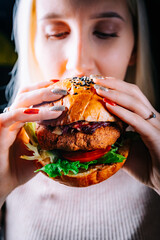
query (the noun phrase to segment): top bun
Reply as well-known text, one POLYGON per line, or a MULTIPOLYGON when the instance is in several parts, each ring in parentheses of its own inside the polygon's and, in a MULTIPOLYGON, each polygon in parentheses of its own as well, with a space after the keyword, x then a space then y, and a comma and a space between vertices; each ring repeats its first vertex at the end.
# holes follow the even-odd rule
POLYGON ((103 101, 102 97, 98 96, 94 87, 94 83, 92 79, 84 76, 80 78, 78 77, 64 79, 63 81, 60 81, 53 84, 52 88, 55 89, 62 89, 67 90, 68 94, 59 100, 54 102, 50 103, 50 106, 56 106, 63 105, 68 108, 67 114, 63 115, 63 119, 61 116, 59 119, 53 120, 47 120, 48 125, 65 125, 78 121, 87 121, 91 122, 98 121, 106 121, 113 122, 117 121, 116 117, 110 114, 107 110, 103 101))

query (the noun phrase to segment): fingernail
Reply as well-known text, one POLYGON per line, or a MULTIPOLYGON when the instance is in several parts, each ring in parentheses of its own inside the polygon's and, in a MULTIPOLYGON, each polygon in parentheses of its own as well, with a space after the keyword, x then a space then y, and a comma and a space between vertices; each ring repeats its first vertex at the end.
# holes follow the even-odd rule
POLYGON ((54 106, 49 108, 50 111, 64 111, 66 109, 65 106, 61 105, 59 106, 54 106))
POLYGON ((67 95, 67 91, 62 89, 57 89, 59 88, 55 89, 52 89, 51 92, 58 95, 67 95))
POLYGON ((109 76, 104 79, 110 79, 111 80, 116 78, 112 77, 109 77, 109 76))
POLYGON ((51 79, 50 82, 53 83, 59 82, 61 80, 55 79, 51 79))
POLYGON ((118 105, 114 102, 106 98, 103 98, 103 100, 104 102, 109 104, 113 106, 117 106, 118 105))
POLYGON ((105 78, 101 75, 90 75, 90 78, 94 79, 92 80, 99 79, 103 79, 105 78))
POLYGON ((96 85, 95 83, 94 88, 98 90, 98 89, 108 92, 109 90, 109 89, 104 87, 97 84, 96 85))
POLYGON ((38 109, 28 108, 30 109, 25 109, 24 112, 26 114, 38 114, 39 113, 39 109, 38 109))

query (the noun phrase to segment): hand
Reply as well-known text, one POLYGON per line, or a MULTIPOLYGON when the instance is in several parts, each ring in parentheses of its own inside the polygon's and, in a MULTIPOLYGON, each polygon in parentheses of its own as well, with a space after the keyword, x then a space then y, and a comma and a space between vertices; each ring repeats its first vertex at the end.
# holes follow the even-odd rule
POLYGON ((136 85, 124 82, 111 77, 102 79, 95 78, 94 81, 98 86, 96 86, 97 93, 103 97, 106 104, 106 108, 112 113, 131 126, 132 126, 135 131, 140 134, 142 141, 137 142, 133 143, 129 156, 124 167, 127 172, 148 186, 152 188, 160 194, 160 114, 152 107, 150 103, 140 90, 136 85), (150 118, 151 114, 154 117, 150 118))
MULTIPOLYGON (((45 101, 54 101, 62 97, 62 95, 51 92, 53 82, 44 82, 42 83, 37 83, 31 86, 20 91, 15 100, 8 111, 4 113, 0 114, 0 205, 2 204, 6 196, 16 187, 24 183, 34 176, 34 172, 35 168, 34 162, 24 160, 20 158, 20 156, 26 154, 26 148, 23 141, 21 137, 25 138, 24 133, 20 132, 20 130, 23 126, 25 122, 30 122, 42 120, 55 119, 59 117, 62 113, 62 111, 53 111, 48 108, 28 108, 32 105, 40 104, 45 101), (20 133, 17 138, 17 134, 20 133)), ((26 139, 23 140, 26 141, 26 139)))

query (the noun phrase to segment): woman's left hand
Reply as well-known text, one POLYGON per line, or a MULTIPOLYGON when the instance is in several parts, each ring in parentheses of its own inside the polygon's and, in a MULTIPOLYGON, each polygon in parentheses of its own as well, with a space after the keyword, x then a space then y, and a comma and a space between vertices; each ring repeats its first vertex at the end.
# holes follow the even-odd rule
POLYGON ((118 117, 129 125, 132 126, 135 131, 140 134, 142 141, 138 142, 137 140, 132 147, 128 158, 124 167, 125 170, 134 177, 153 189, 160 194, 160 115, 152 106, 148 100, 137 86, 133 84, 128 83, 124 81, 109 77, 110 78, 99 79, 94 77, 94 81, 96 84, 96 90, 99 95, 103 97, 106 104, 106 108, 112 113, 118 117))

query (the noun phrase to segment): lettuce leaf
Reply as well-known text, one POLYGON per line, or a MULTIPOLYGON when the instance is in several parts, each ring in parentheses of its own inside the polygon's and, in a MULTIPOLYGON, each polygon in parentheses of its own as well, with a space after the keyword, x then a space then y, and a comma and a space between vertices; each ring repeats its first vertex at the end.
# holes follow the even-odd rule
POLYGON ((98 163, 105 164, 111 164, 120 162, 124 162, 122 161, 126 158, 125 157, 117 153, 118 148, 116 147, 115 149, 114 146, 112 146, 111 150, 106 154, 102 157, 98 159, 98 163))
POLYGON ((42 171, 48 174, 49 177, 52 177, 61 176, 62 174, 67 175, 69 173, 73 174, 75 175, 79 173, 80 168, 83 169, 87 170, 91 164, 95 164, 95 161, 91 161, 86 163, 80 163, 79 161, 73 162, 71 162, 67 160, 58 159, 55 163, 48 164, 41 168, 35 171, 36 172, 42 171))
POLYGON ((28 150, 32 152, 34 154, 31 156, 22 155, 21 158, 27 160, 36 160, 41 161, 47 158, 50 158, 50 162, 52 163, 56 161, 58 159, 58 155, 56 151, 52 152, 53 151, 40 150, 39 151, 38 146, 33 146, 32 144, 28 143, 29 144, 25 144, 28 150))
MULTIPOLYGON (((114 145, 113 143, 111 150, 102 157, 96 160, 88 162, 82 163, 78 162, 80 161, 72 162, 71 161, 61 158, 61 157, 58 151, 54 150, 52 151, 40 150, 35 132, 36 127, 36 123, 26 123, 24 127, 28 135, 31 140, 31 144, 26 144, 27 148, 31 151, 33 152, 33 156, 21 156, 21 158, 28 160, 36 160, 40 161, 46 158, 50 158, 50 164, 48 164, 41 168, 35 171, 36 172, 42 171, 48 174, 49 177, 53 177, 60 176, 63 174, 66 175, 70 173, 75 175, 78 174, 81 169, 83 169, 88 170, 88 169, 90 165, 101 164, 111 164, 124 161, 125 157, 117 153, 118 148, 123 145, 123 139, 118 140, 114 145)), ((134 133, 132 135, 136 136, 134 134, 134 133)))
POLYGON ((24 128, 29 137, 30 140, 33 146, 37 146, 38 144, 38 142, 37 137, 35 132, 36 128, 36 123, 34 122, 27 122, 26 124, 25 122, 24 128))
POLYGON ((27 160, 40 160, 38 161, 42 160, 42 158, 38 151, 38 150, 37 146, 31 145, 33 144, 27 143, 29 144, 25 144, 28 150, 34 153, 32 154, 34 155, 30 156, 22 155, 21 158, 27 160))
POLYGON ((122 161, 126 158, 125 157, 121 155, 116 153, 116 151, 119 149, 113 147, 109 152, 102 157, 96 160, 83 163, 78 162, 80 161, 72 162, 67 160, 61 159, 60 158, 56 161, 54 163, 48 164, 41 168, 36 171, 37 172, 42 171, 48 174, 49 177, 52 177, 61 176, 62 174, 67 175, 68 173, 73 174, 75 175, 79 173, 80 169, 83 169, 88 170, 88 169, 90 165, 101 164, 111 164, 119 162, 124 162, 122 161))

